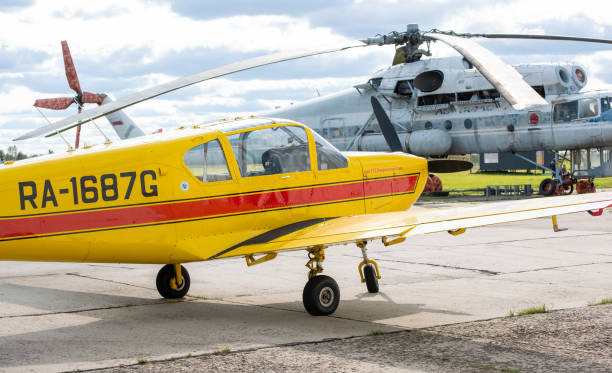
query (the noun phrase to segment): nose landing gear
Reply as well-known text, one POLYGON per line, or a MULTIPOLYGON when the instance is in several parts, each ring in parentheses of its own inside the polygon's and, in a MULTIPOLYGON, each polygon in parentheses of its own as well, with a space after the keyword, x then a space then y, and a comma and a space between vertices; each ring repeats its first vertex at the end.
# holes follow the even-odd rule
POLYGON ((156 282, 157 290, 161 296, 167 299, 174 299, 183 298, 189 290, 190 284, 190 277, 188 272, 181 264, 167 264, 161 268, 157 275, 156 282))
POLYGON ((378 279, 381 278, 379 270, 377 263, 373 260, 368 258, 367 255, 366 242, 358 242, 357 246, 361 249, 364 260, 359 264, 358 269, 361 279, 361 283, 365 282, 367 289, 369 293, 379 293, 379 288, 378 279))

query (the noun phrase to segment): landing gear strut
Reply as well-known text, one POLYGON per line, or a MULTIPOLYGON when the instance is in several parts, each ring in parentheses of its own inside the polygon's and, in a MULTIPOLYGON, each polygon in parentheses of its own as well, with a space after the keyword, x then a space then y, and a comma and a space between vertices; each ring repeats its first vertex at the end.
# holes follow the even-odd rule
POLYGON ((367 255, 366 242, 358 242, 357 246, 361 249, 364 260, 360 263, 358 268, 361 278, 361 282, 365 282, 367 289, 369 293, 378 293, 379 291, 378 279, 381 278, 379 270, 376 262, 368 258, 367 255))
POLYGON ((323 316, 332 314, 337 308, 339 304, 340 296, 339 288, 335 280, 329 276, 319 275, 323 270, 321 263, 325 260, 324 249, 321 245, 308 250, 309 261, 306 265, 310 270, 308 275, 309 279, 303 290, 303 303, 305 308, 308 313, 314 316, 323 316))
POLYGON ((188 291, 190 286, 190 277, 188 272, 181 264, 168 264, 163 266, 158 273, 156 281, 157 290, 161 296, 167 299, 175 299, 184 297, 188 291))

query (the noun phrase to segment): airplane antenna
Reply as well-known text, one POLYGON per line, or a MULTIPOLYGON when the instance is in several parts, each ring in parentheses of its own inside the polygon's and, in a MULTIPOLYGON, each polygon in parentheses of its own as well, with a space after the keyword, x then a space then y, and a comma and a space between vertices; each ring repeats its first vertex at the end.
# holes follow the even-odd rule
POLYGON ((56 133, 56 134, 60 135, 60 136, 67 145, 70 151, 74 150, 72 146, 61 133, 61 132, 58 131, 52 123, 44 114, 39 108, 35 106, 35 107, 37 110, 45 120, 46 120, 56 133))
MULTIPOLYGON (((112 142, 101 129, 93 119, 91 120, 94 125, 102 135, 105 139, 105 144, 109 144, 112 143, 112 142)), ((83 108, 81 104, 78 102, 76 102, 78 106, 79 110, 80 113, 82 109, 83 108)), ((56 131, 57 133, 57 130, 56 131)))

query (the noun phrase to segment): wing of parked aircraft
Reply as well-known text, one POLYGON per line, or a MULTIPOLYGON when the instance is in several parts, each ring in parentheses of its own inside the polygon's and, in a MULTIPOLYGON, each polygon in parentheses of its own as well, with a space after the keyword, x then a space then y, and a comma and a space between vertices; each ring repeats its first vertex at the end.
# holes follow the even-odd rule
POLYGON ((380 239, 387 244, 400 243, 407 237, 415 235, 448 231, 450 233, 458 234, 469 228, 539 218, 579 212, 589 212, 593 215, 600 215, 605 208, 612 207, 612 193, 601 193, 549 198, 528 199, 517 201, 489 202, 480 203, 471 207, 429 208, 414 207, 407 211, 344 217, 326 219, 322 221, 304 222, 276 229, 219 252, 210 259, 241 255, 257 252, 264 253, 273 251, 299 249, 345 243, 352 243, 380 239))

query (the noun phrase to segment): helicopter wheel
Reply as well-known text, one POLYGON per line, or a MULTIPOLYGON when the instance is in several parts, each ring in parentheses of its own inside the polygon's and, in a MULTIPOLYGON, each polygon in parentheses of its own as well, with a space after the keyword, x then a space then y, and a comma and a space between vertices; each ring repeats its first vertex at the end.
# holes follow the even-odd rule
POLYGON ((176 266, 180 266, 181 278, 181 283, 178 285, 176 278, 176 273, 175 265, 167 264, 161 268, 157 275, 156 282, 157 290, 161 296, 167 299, 174 299, 183 298, 189 290, 190 284, 190 277, 188 272, 182 265, 176 265, 176 266))
POLYGON ((324 316, 332 314, 337 308, 339 304, 340 296, 339 288, 335 280, 329 276, 319 275, 311 278, 304 287, 303 294, 303 303, 305 308, 308 313, 314 316, 324 316))
POLYGON ((539 190, 539 194, 545 196, 550 196, 555 193, 557 184, 553 179, 547 178, 540 183, 539 190))

